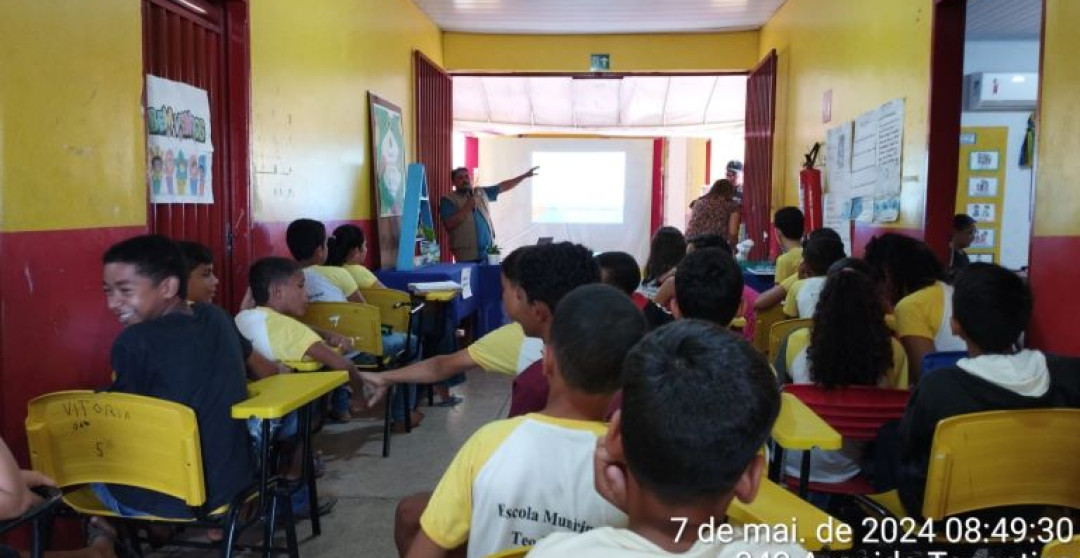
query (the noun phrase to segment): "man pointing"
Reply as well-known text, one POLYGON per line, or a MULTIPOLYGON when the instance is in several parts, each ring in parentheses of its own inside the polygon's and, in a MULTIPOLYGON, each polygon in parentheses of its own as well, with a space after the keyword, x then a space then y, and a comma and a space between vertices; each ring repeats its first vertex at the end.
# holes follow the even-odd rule
POLYGON ((439 211, 441 219, 450 235, 450 248, 457 262, 482 260, 486 255, 488 248, 494 244, 494 230, 488 207, 489 202, 495 201, 499 195, 515 187, 526 179, 535 175, 538 167, 534 167, 522 174, 499 183, 493 186, 473 188, 468 168, 460 167, 453 170, 451 175, 454 192, 443 197, 440 201, 439 211))

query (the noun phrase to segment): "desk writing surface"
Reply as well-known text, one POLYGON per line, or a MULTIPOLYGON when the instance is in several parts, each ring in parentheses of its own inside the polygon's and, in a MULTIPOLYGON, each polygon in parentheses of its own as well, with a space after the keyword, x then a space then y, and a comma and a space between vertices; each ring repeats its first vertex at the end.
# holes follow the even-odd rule
POLYGON ((248 384, 249 399, 233 405, 231 415, 234 419, 260 418, 265 419, 280 418, 340 386, 348 382, 348 371, 330 371, 328 372, 293 373, 279 374, 248 384))
POLYGON ((840 434, 796 397, 789 393, 783 393, 780 412, 772 431, 772 436, 780 446, 787 450, 806 450, 815 447, 825 450, 835 450, 840 449, 842 440, 840 434))

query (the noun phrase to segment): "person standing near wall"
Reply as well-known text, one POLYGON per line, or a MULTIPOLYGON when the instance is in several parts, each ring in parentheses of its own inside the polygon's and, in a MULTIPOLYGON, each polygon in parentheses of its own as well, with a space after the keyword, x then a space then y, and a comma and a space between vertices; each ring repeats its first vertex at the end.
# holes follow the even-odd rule
POLYGON ((494 244, 494 229, 488 206, 489 202, 496 201, 498 195, 510 190, 528 178, 535 176, 538 167, 534 167, 522 174, 499 183, 493 186, 473 188, 469 171, 464 166, 452 170, 451 176, 454 189, 452 193, 441 198, 439 208, 440 216, 450 236, 450 247, 456 261, 475 261, 483 259, 486 255, 488 248, 494 244))
POLYGON ((719 235, 733 247, 738 240, 741 217, 741 205, 735 199, 735 184, 727 179, 721 179, 714 182, 708 193, 691 203, 691 215, 685 236, 689 238, 705 234, 712 234, 719 235))
POLYGON ((725 178, 733 184, 735 188, 735 199, 741 203, 743 198, 743 165, 741 161, 737 160, 732 160, 727 163, 725 178))

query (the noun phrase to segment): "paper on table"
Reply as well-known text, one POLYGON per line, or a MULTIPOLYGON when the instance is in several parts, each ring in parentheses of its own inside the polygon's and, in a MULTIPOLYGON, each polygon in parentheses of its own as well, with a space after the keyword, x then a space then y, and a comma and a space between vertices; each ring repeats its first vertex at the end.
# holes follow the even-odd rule
POLYGON ((462 291, 462 298, 467 299, 472 296, 471 283, 471 267, 466 267, 462 269, 461 277, 462 291))
POLYGON ((414 292, 426 292, 452 290, 461 290, 462 288, 459 283, 452 281, 438 281, 436 282, 427 282, 409 283, 408 288, 414 292))

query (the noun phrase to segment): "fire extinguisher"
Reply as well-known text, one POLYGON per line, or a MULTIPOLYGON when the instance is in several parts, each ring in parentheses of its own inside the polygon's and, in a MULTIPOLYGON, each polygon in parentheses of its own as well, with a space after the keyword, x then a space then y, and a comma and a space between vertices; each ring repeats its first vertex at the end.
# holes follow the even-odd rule
POLYGON ((804 155, 805 159, 803 168, 800 172, 800 193, 807 231, 812 231, 822 227, 822 188, 821 173, 819 169, 814 168, 821 143, 815 143, 810 152, 804 155))

